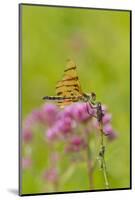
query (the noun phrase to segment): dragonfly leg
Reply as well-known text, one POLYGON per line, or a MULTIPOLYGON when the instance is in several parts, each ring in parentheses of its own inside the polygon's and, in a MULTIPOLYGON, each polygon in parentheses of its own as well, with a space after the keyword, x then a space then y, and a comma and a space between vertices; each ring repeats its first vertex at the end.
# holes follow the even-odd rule
MULTIPOLYGON (((93 109, 99 109, 98 103, 100 102, 95 103, 96 105, 97 106, 93 106, 89 101, 89 106, 93 109)), ((103 110, 101 109, 102 114, 104 115, 105 114, 105 110, 103 110)))
POLYGON ((86 105, 87 112, 90 116, 89 108, 87 107, 89 106, 87 102, 86 105))
POLYGON ((86 107, 88 114, 96 118, 97 118, 97 117, 89 112, 89 105, 91 107, 90 103, 87 102, 86 105, 86 107))

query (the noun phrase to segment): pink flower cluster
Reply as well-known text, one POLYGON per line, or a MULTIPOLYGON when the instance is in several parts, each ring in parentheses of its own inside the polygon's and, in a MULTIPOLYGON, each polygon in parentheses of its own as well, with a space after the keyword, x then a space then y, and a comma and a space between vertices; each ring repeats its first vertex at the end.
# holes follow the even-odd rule
POLYGON ((49 182, 53 183, 57 182, 58 178, 58 172, 56 168, 55 167, 51 167, 53 168, 50 168, 46 170, 45 171, 43 175, 44 180, 49 182))
MULTIPOLYGON (((23 123, 22 140, 23 138, 24 149, 26 146, 26 150, 29 146, 27 145, 32 145, 34 134, 34 127, 39 124, 43 126, 44 132, 44 136, 45 140, 50 146, 60 142, 64 142, 64 152, 69 154, 73 153, 77 153, 85 150, 88 146, 87 136, 97 133, 97 134, 101 134, 99 130, 99 123, 96 117, 96 109, 89 106, 85 103, 75 103, 68 106, 67 105, 64 109, 60 109, 53 104, 45 104, 40 108, 32 111, 25 119, 23 123)), ((59 159, 59 154, 55 152, 51 152, 51 155, 49 156, 50 162, 49 167, 43 171, 43 180, 51 183, 56 185, 59 178, 58 168, 57 166, 59 159)), ((112 127, 111 122, 112 117, 110 113, 108 113, 106 106, 102 106, 102 108, 104 115, 102 119, 103 129, 104 135, 110 140, 116 138, 116 134, 112 127)), ((23 169, 30 169, 32 165, 32 159, 29 153, 24 155, 22 159, 22 165, 23 169)))
MULTIPOLYGON (((63 110, 58 108, 58 107, 53 104, 44 104, 42 108, 35 110, 30 114, 28 116, 25 120, 24 122, 23 135, 23 139, 25 143, 29 143, 32 139, 33 138, 32 129, 34 125, 39 123, 45 126, 45 138, 46 140, 51 142, 55 141, 66 140, 66 145, 68 141, 69 147, 65 147, 71 151, 71 150, 76 151, 78 151, 86 146, 85 143, 85 138, 82 136, 85 134, 86 130, 86 126, 87 126, 87 130, 89 133, 97 131, 99 131, 99 125, 95 115, 95 108, 93 108, 89 106, 89 108, 87 107, 86 103, 74 103, 64 108, 63 110), (88 114, 88 109, 89 109, 89 113, 88 114), (80 127, 81 127, 81 131, 80 132, 80 127)), ((102 107, 104 114, 102 121, 103 123, 103 129, 104 133, 108 138, 109 139, 114 139, 116 136, 116 134, 112 127, 111 122, 112 117, 110 113, 108 113, 107 109, 104 105, 102 107)))
MULTIPOLYGON (((112 140, 116 138, 117 136, 117 134, 112 127, 111 123, 112 117, 113 116, 109 113, 108 112, 107 108, 104 104, 102 107, 103 113, 102 121, 103 127, 103 131, 105 136, 107 136, 109 140, 112 140)), ((99 126, 98 122, 95 118, 94 120, 94 124, 95 128, 97 128, 98 130, 99 126)))

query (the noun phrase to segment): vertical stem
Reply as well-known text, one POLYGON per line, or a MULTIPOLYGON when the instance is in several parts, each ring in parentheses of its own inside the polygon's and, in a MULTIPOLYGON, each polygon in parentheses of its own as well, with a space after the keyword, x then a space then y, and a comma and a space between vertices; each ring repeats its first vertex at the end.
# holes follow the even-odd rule
POLYGON ((89 187, 91 191, 94 187, 93 176, 93 165, 91 151, 89 145, 89 136, 87 131, 86 135, 87 147, 86 151, 87 161, 88 174, 89 180, 89 187))
POLYGON ((93 189, 94 188, 93 177, 93 165, 92 161, 90 157, 91 151, 90 153, 89 145, 87 148, 87 163, 88 171, 89 181, 89 185, 90 189, 93 189))
MULTIPOLYGON (((48 160, 48 165, 51 166, 55 167, 57 170, 58 163, 53 161, 52 158, 53 153, 56 152, 55 149, 54 144, 52 143, 48 143, 49 155, 50 153, 48 160)), ((57 192, 59 188, 59 181, 57 176, 57 181, 56 179, 53 183, 52 181, 52 185, 53 187, 55 192, 57 192)))
POLYGON ((105 183, 106 189, 109 189, 109 184, 108 179, 106 165, 104 157, 103 160, 103 171, 105 183))
POLYGON ((103 174, 105 183, 106 189, 109 189, 109 184, 107 172, 106 164, 104 155, 105 151, 104 140, 103 139, 104 133, 102 129, 103 128, 100 129, 101 133, 101 148, 100 152, 101 162, 101 167, 103 171, 103 174))
POLYGON ((55 181, 53 185, 54 187, 55 192, 58 192, 58 181, 55 181))

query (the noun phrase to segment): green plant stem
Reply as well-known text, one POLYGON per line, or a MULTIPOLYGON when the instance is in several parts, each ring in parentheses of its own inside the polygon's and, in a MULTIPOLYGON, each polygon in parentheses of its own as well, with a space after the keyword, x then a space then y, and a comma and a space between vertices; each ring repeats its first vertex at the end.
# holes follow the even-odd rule
POLYGON ((109 189, 109 184, 108 179, 106 166, 105 159, 103 159, 103 171, 105 183, 106 189, 109 189))
POLYGON ((104 133, 102 129, 100 130, 101 132, 101 150, 100 151, 101 155, 100 153, 101 163, 101 167, 103 171, 103 174, 105 183, 106 189, 109 189, 109 184, 107 170, 106 166, 105 157, 104 152, 105 154, 104 150, 105 152, 104 139, 104 133))
POLYGON ((58 192, 58 181, 55 181, 53 184, 55 192, 58 192))
POLYGON ((89 180, 89 187, 91 191, 94 187, 93 174, 93 165, 91 151, 89 145, 89 136, 87 133, 87 147, 86 151, 87 161, 88 174, 89 180))

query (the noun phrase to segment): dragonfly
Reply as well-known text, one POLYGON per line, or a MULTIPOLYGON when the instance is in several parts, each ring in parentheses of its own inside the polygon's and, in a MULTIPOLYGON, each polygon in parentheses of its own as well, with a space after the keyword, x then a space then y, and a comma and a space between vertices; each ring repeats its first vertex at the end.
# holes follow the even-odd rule
POLYGON ((56 87, 56 96, 44 96, 43 99, 46 100, 52 100, 57 102, 57 104, 60 108, 64 108, 66 106, 71 104, 75 102, 87 102, 93 105, 95 105, 96 98, 96 94, 93 92, 89 93, 85 93, 82 91, 79 78, 77 74, 77 66, 73 60, 68 60, 66 66, 64 70, 64 74, 61 80, 57 82, 56 87))

